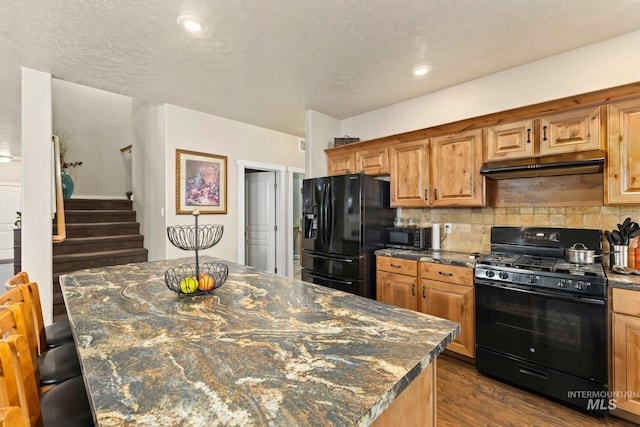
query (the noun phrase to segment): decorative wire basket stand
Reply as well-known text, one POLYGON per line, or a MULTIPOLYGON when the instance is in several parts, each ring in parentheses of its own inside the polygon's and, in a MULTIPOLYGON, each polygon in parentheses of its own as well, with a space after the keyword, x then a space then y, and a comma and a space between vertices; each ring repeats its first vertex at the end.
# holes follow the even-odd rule
POLYGON ((217 224, 212 225, 187 225, 171 226, 167 227, 167 234, 170 241, 175 247, 185 250, 191 251, 208 249, 216 245, 221 239, 223 234, 224 226, 217 224))
POLYGON ((199 211, 195 210, 193 214, 195 221, 195 225, 191 226, 184 225, 167 227, 167 235, 171 243, 178 248, 195 252, 195 264, 186 264, 168 269, 165 273, 165 283, 169 289, 181 295, 193 296, 207 294, 219 287, 226 281, 228 274, 228 265, 221 263, 199 263, 198 251, 215 246, 222 238, 224 227, 220 224, 198 226, 199 211))

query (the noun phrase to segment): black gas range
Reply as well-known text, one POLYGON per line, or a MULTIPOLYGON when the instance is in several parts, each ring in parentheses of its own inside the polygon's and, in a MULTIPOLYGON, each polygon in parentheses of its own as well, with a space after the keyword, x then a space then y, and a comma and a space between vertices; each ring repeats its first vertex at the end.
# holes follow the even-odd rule
POLYGON ((602 237, 601 230, 534 227, 493 227, 491 231, 491 253, 477 258, 474 276, 476 319, 476 365, 479 371, 595 413, 606 413, 607 403, 593 397, 608 390, 607 363, 607 344, 606 276, 601 262, 585 265, 577 265, 564 261, 564 249, 580 243, 597 254, 602 254, 602 237))

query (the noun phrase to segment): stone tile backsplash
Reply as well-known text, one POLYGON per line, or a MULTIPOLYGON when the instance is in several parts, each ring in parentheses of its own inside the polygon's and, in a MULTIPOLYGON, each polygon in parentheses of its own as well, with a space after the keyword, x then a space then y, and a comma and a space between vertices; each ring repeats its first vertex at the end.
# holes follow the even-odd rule
MULTIPOLYGON (((493 225, 514 226, 542 226, 572 228, 590 228, 603 230, 612 230, 617 228, 617 224, 623 222, 626 217, 631 217, 635 222, 640 222, 640 206, 565 207, 532 207, 468 208, 412 209, 404 208, 398 211, 397 215, 406 218, 415 218, 418 226, 427 227, 434 223, 440 224, 442 242, 441 249, 456 251, 490 253, 490 230, 493 225), (444 223, 452 223, 452 233, 444 235, 444 223)), ((629 246, 635 247, 636 242, 632 241, 629 246)), ((606 251, 609 245, 605 242, 604 246, 606 251)))

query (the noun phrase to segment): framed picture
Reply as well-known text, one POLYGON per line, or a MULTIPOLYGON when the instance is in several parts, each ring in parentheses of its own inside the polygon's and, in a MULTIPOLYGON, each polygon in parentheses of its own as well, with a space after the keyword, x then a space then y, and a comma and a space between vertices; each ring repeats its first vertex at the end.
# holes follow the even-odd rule
POLYGON ((197 209, 202 214, 226 214, 227 210, 227 157, 223 156, 177 149, 176 154, 176 214, 190 214, 197 209))

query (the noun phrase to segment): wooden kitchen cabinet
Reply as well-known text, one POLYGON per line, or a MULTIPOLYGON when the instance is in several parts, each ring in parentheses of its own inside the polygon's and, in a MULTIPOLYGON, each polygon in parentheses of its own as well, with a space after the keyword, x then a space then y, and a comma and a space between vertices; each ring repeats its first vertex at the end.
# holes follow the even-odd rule
POLYGON ((369 175, 380 175, 389 173, 388 156, 388 146, 379 146, 371 148, 359 150, 355 152, 355 161, 357 166, 357 170, 369 175))
POLYGON ((495 161, 519 158, 534 157, 534 137, 533 133, 534 129, 533 119, 501 124, 487 128, 487 161, 495 161))
POLYGON ((640 204, 640 99, 609 104, 608 111, 608 137, 607 156, 605 172, 605 204, 640 204))
POLYGON ((363 148, 360 144, 353 147, 342 147, 338 150, 334 149, 330 149, 326 150, 328 161, 328 174, 332 176, 348 173, 364 173, 370 175, 383 175, 389 173, 388 146, 378 144, 372 147, 366 144, 363 148))
POLYGON ((418 311, 418 278, 417 261, 402 259, 398 258, 377 256, 376 261, 376 300, 415 311, 418 311))
POLYGON ((326 152, 328 160, 328 176, 342 175, 348 173, 355 173, 357 172, 356 168, 355 153, 354 151, 342 151, 336 152, 327 150, 326 152))
POLYGON ((483 150, 482 129, 438 137, 431 140, 431 179, 430 186, 431 190, 430 205, 434 207, 469 206, 486 206, 485 196, 486 192, 485 178, 479 174, 483 161, 483 150))
POLYGON ((471 358, 475 358, 475 326, 474 303, 473 268, 426 262, 421 262, 420 269, 421 286, 420 291, 420 301, 419 308, 421 312, 460 323, 461 327, 461 332, 458 336, 446 349, 471 358))
POLYGON ((391 146, 389 151, 390 163, 391 207, 427 207, 430 205, 429 200, 429 184, 430 180, 429 171, 429 140, 425 138, 416 140, 401 142, 391 146))
POLYGON ((611 390, 622 392, 620 396, 615 396, 617 409, 612 413, 640 422, 640 291, 612 287, 610 297, 612 308, 612 373, 611 390))
POLYGON ((540 143, 539 154, 543 155, 595 150, 604 149, 606 135, 601 130, 601 107, 589 107, 541 117, 539 123, 539 137, 540 143))
POLYGON ((593 150, 603 149, 605 135, 601 130, 601 107, 597 106, 566 111, 533 119, 522 120, 503 124, 487 128, 487 161, 495 161, 593 150))

